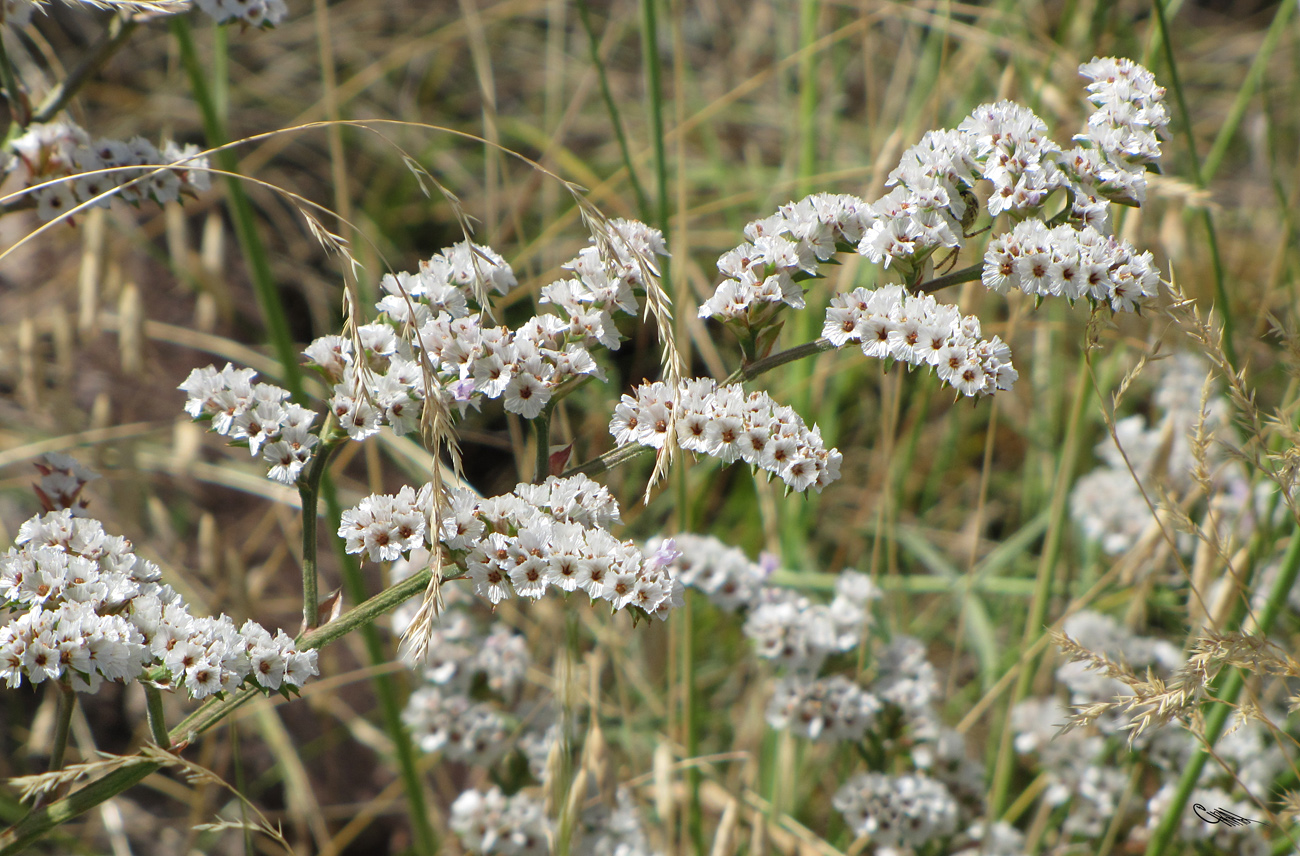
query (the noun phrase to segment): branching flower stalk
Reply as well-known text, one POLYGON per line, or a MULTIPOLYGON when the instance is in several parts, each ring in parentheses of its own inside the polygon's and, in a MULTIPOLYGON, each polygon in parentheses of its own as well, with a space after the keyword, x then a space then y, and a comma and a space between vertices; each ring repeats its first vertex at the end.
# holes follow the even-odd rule
MULTIPOLYGON (((303 514, 303 631, 296 641, 253 625, 190 617, 149 564, 73 515, 76 493, 20 529, 19 548, 4 557, 4 606, 29 609, 0 635, 0 678, 91 690, 104 680, 145 680, 153 749, 68 771, 66 781, 93 770, 104 777, 37 811, 0 837, 0 854, 15 852, 52 827, 143 779, 256 694, 294 692, 315 669, 315 648, 358 630, 376 666, 388 656, 372 620, 423 592, 404 633, 401 653, 419 664, 442 655, 443 584, 458 579, 487 603, 579 592, 639 619, 664 619, 683 604, 686 584, 702 589, 725 611, 741 611, 758 656, 785 670, 768 711, 768 724, 808 740, 852 740, 871 760, 892 768, 851 776, 832 801, 851 829, 883 846, 944 848, 958 835, 988 841, 1016 830, 960 830, 970 812, 958 799, 972 772, 934 712, 939 683, 921 642, 904 637, 871 639, 875 586, 864 574, 842 573, 829 604, 766 584, 772 562, 754 565, 695 542, 690 556, 672 539, 640 544, 615 534, 623 519, 610 490, 587 477, 652 449, 657 456, 645 496, 662 481, 677 449, 750 465, 800 492, 820 491, 839 477, 842 457, 796 410, 742 384, 788 363, 853 343, 868 357, 933 373, 957 394, 976 400, 1010 389, 1018 376, 1007 344, 934 293, 978 278, 991 291, 1088 302, 1098 313, 1136 311, 1156 290, 1154 259, 1111 234, 1110 204, 1138 205, 1168 117, 1151 73, 1127 60, 1097 59, 1081 67, 1095 111, 1069 151, 1053 143, 1039 117, 1012 101, 981 105, 955 129, 931 132, 904 154, 879 200, 815 193, 745 227, 745 241, 717 260, 722 283, 697 312, 734 332, 744 362, 724 380, 690 377, 674 338, 673 306, 661 281, 667 250, 662 232, 635 221, 609 220, 576 195, 591 241, 540 293, 541 312, 514 328, 497 319, 492 301, 519 286, 504 256, 471 240, 467 219, 453 201, 466 237, 408 271, 382 276, 375 319, 366 324, 348 278, 345 326, 301 351, 329 392, 319 407, 309 402, 251 212, 237 187, 230 150, 219 152, 232 181, 232 211, 288 389, 257 381, 247 368, 198 368, 182 383, 188 412, 265 465, 268 479, 298 488, 303 514), (617 448, 556 478, 549 446, 554 408, 574 388, 606 374, 598 357, 621 346, 618 312, 652 323, 661 343, 659 374, 623 394, 608 426, 617 448), (456 425, 490 399, 535 425, 534 478, 499 496, 481 497, 462 480, 456 425), (429 480, 340 509, 328 483, 328 459, 348 440, 363 441, 385 430, 419 436, 434 458, 429 480), (399 563, 416 572, 319 628, 317 505, 322 496, 336 525, 350 600, 365 597, 358 560, 399 563), (857 253, 902 282, 834 294, 817 339, 777 350, 784 322, 838 253, 857 253), (981 264, 923 280, 965 245, 981 212, 1012 223, 990 239, 981 264), (826 662, 869 641, 876 673, 869 690, 843 675, 817 675, 826 662), (169 732, 162 719, 160 687, 185 690, 205 703, 169 732), (50 629, 67 614, 82 620, 87 660, 77 660, 75 632, 50 629), (98 594, 87 574, 94 563, 125 595, 98 594), (905 830, 888 821, 901 813, 917 821, 905 830), (981 181, 992 187, 984 206, 974 189, 981 181)), ((459 714, 435 692, 423 694, 430 709, 402 715, 390 682, 375 684, 411 809, 417 850, 436 851, 409 729, 427 728, 420 745, 447 752, 437 723, 459 714)), ((557 831, 530 795, 464 792, 450 812, 453 831, 485 850, 502 828, 534 844, 557 831)), ((588 766, 550 780, 561 845, 577 841, 588 766)), ((213 144, 225 134, 217 98, 205 86, 186 22, 172 21, 213 144)), ((168 168, 150 173, 165 194, 206 169, 179 150, 168 168)), ((78 140, 46 147, 38 132, 16 150, 68 154, 63 184, 75 187, 78 140)), ((1042 611, 1061 532, 1053 530, 1040 567, 1038 610, 1042 611)), ((283 14, 277 0, 245 3, 259 26, 283 14)), ((327 248, 346 249, 309 215, 308 225, 327 248)), ((1062 473, 1052 508, 1062 520, 1068 471, 1062 473)), ((688 632, 679 651, 691 676, 694 644, 688 632)), ((570 616, 567 654, 576 663, 576 619, 570 616)), ((57 218, 68 197, 42 196, 57 218)), ((571 770, 565 735, 555 769, 571 770)), ((687 824, 698 846, 703 840, 698 812, 687 824)), ((47 158, 23 158, 34 178, 47 158)), ((697 737, 688 711, 687 746, 697 737)), ((509 633, 492 643, 511 651, 509 633)), ((564 699, 562 720, 577 716, 564 699)))

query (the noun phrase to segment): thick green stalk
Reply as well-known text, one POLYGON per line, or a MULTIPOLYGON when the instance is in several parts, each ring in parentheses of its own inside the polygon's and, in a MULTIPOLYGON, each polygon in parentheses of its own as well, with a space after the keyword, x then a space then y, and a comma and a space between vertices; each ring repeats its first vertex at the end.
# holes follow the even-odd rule
MULTIPOLYGON (((430 822, 423 781, 419 773, 414 749, 408 729, 401 719, 401 707, 392 677, 380 671, 372 678, 384 725, 392 741, 399 774, 407 797, 410 819, 415 839, 415 851, 423 856, 433 856, 439 852, 438 837, 430 822)), ((359 562, 345 552, 342 540, 334 539, 342 567, 344 592, 350 602, 359 603, 365 600, 366 592, 359 562)), ((371 623, 365 623, 358 628, 372 665, 381 666, 390 661, 378 631, 371 623)), ((322 481, 322 495, 325 501, 331 528, 337 530, 340 523, 341 509, 331 481, 326 476, 322 481)))
POLYGON ((54 738, 48 770, 54 771, 62 769, 71 725, 72 716, 76 706, 76 693, 66 681, 59 682, 60 692, 54 738))
MULTIPOLYGON (((283 384, 298 402, 306 403, 302 382, 298 351, 290 333, 285 312, 278 295, 267 252, 259 234, 257 221, 240 179, 232 175, 227 177, 227 186, 229 209, 243 255, 246 260, 257 300, 265 319, 268 335, 281 367, 283 384)), ((187 16, 175 16, 170 19, 170 26, 179 46, 182 63, 189 78, 195 99, 200 108, 205 132, 210 148, 227 143, 225 127, 218 101, 211 90, 199 61, 187 16)), ((224 148, 215 155, 219 168, 230 173, 238 173, 238 163, 233 151, 224 148)), ((216 89, 222 90, 225 85, 218 74, 216 89)), ((213 64, 224 68, 224 60, 213 64)))
POLYGON ((1297 4, 1284 2, 1279 4, 1263 41, 1227 115, 1219 126, 1219 130, 1204 163, 1201 173, 1204 182, 1208 184, 1217 172, 1243 120, 1250 101, 1258 90, 1274 52, 1297 4))
POLYGON ((536 443, 535 460, 535 466, 532 480, 534 484, 542 484, 550 473, 550 428, 553 406, 552 402, 546 405, 536 418, 532 420, 536 443))
POLYGON ((663 111, 662 66, 659 49, 656 0, 641 0, 642 18, 642 42, 644 69, 647 85, 651 127, 651 139, 654 156, 656 180, 656 225, 664 235, 668 236, 668 188, 663 111))
MULTIPOLYGON (((1187 146, 1193 181, 1198 188, 1205 189, 1206 180, 1201 171, 1191 117, 1181 84, 1167 23, 1165 7, 1167 0, 1154 0, 1153 4, 1170 77, 1170 86, 1175 96, 1183 119, 1182 124, 1187 146)), ((1217 241, 1217 235, 1211 211, 1208 206, 1202 209, 1201 213, 1207 236, 1207 247, 1210 254, 1215 283, 1215 299, 1218 304, 1223 323, 1222 340, 1225 353, 1232 366, 1238 366, 1233 340, 1233 316, 1225 285, 1225 275, 1217 241)))
MULTIPOLYGON (((1233 668, 1221 681, 1217 691, 1213 695, 1214 704, 1205 715, 1203 740, 1199 741, 1183 770, 1170 803, 1151 837, 1145 852, 1146 856, 1161 856, 1168 848, 1173 839, 1214 744, 1222 732, 1228 717, 1235 709, 1235 704, 1244 686, 1246 676, 1244 670, 1233 668)), ((1279 572, 1263 608, 1259 611, 1253 635, 1266 636, 1270 631, 1300 573, 1300 525, 1293 532, 1279 572)))
POLYGON ((599 44, 592 24, 587 0, 577 0, 580 21, 588 38, 593 65, 597 73, 597 77, 604 103, 619 146, 622 159, 637 202, 640 219, 645 222, 650 222, 653 218, 649 201, 641 184, 632 158, 618 108, 609 86, 605 65, 600 53, 599 44))
MULTIPOLYGON (((1044 632, 1052 591, 1052 583, 1060 556, 1065 534, 1069 527, 1068 508, 1069 487, 1072 483, 1083 416, 1091 388, 1085 354, 1080 357, 1075 392, 1061 454, 1058 460, 1045 543, 1041 554, 1034 594, 1031 600, 1028 618, 1023 631, 1022 650, 1030 650, 1044 632)), ((999 746, 989 801, 989 819, 998 819, 1006 805, 1014 755, 1010 728, 1004 728, 999 746)), ((1037 670, 1038 656, 1023 663, 1007 713, 1008 721, 1011 709, 1028 695, 1037 670)))
POLYGON ((147 718, 153 740, 160 747, 164 749, 170 748, 171 740, 165 722, 165 718, 161 693, 159 689, 150 683, 142 681, 147 703, 147 718))
POLYGON ((32 123, 46 123, 52 121, 67 105, 91 77, 99 71, 107 62, 130 38, 138 23, 128 11, 114 16, 91 50, 68 76, 53 87, 30 118, 32 123))
MULTIPOLYGON (((302 553, 303 627, 305 631, 314 629, 319 621, 318 563, 318 501, 322 479, 326 472, 330 458, 342 445, 341 441, 336 442, 326 441, 321 444, 306 478, 298 483, 302 521, 302 553)), ((329 432, 330 423, 327 423, 321 434, 329 432)))

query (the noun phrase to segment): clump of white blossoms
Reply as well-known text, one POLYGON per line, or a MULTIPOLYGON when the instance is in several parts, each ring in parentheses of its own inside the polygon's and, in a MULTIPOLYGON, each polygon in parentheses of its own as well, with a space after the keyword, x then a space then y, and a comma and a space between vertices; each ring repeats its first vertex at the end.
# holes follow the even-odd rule
MULTIPOLYGON (((515 596, 539 599, 552 587, 567 593, 583 590, 592 600, 608 600, 616 611, 631 606, 647 616, 666 618, 668 610, 681 603, 682 585, 668 571, 677 553, 671 541, 662 543, 653 553, 645 554, 631 541, 619 541, 607 527, 622 520, 618 504, 605 488, 582 474, 566 479, 551 476, 541 485, 519 484, 512 493, 483 500, 464 488, 450 490, 437 533, 446 557, 457 564, 474 584, 475 592, 495 604, 515 596)), ((431 509, 432 487, 428 485, 418 491, 408 486, 393 496, 371 496, 343 514, 339 533, 349 553, 365 553, 374 561, 392 560, 432 544, 431 509)))
POLYGON ((997 336, 988 341, 981 338, 980 322, 976 316, 962 316, 955 306, 938 303, 931 295, 909 295, 902 286, 886 286, 873 290, 859 288, 848 294, 839 294, 832 298, 824 321, 823 336, 838 347, 850 342, 859 342, 865 356, 899 361, 914 367, 925 365, 934 368, 940 380, 967 396, 991 395, 998 390, 1009 390, 1019 375, 1011 363, 1009 347, 997 336))
MULTIPOLYGON (((1082 610, 1067 618, 1062 628, 1064 634, 1088 650, 1125 664, 1137 674, 1148 673, 1169 680, 1187 661, 1179 648, 1167 641, 1138 635, 1124 627, 1111 616, 1089 610, 1082 610)), ((1078 708, 1109 701, 1131 693, 1131 688, 1120 680, 1106 676, 1082 661, 1072 661, 1061 664, 1056 671, 1057 680, 1069 689, 1071 704, 1078 708)), ((1131 718, 1116 711, 1095 719, 1095 724, 1105 735, 1123 734, 1131 718)))
POLYGON ((99 474, 89 469, 73 458, 62 453, 50 452, 34 463, 41 475, 40 482, 32 487, 43 507, 49 511, 70 509, 74 516, 82 517, 86 516, 87 499, 81 495, 86 484, 100 478, 99 474))
POLYGON ((160 205, 205 191, 209 186, 208 160, 191 144, 181 146, 166 140, 160 149, 141 136, 125 141, 106 139, 91 140, 85 131, 67 120, 48 124, 32 124, 6 146, 5 173, 16 174, 25 187, 54 182, 32 192, 42 220, 56 220, 81 203, 91 202, 98 207, 107 207, 114 195, 135 206, 148 199, 160 205))
POLYGON ((186 411, 193 419, 209 419, 212 430, 248 448, 252 456, 261 458, 271 465, 267 477, 288 485, 295 484, 321 439, 312 430, 317 416, 312 410, 288 401, 289 391, 277 386, 253 381, 257 373, 251 369, 237 369, 228 364, 221 372, 211 366, 193 370, 179 388, 187 393, 186 411))
POLYGON ((815 741, 859 741, 863 738, 884 706, 878 698, 843 676, 836 675, 828 678, 809 680, 803 676, 786 677, 779 681, 767 709, 766 719, 772 727, 781 730, 788 729, 795 735, 815 741))
POLYGON ((551 823, 548 819, 542 801, 522 791, 507 798, 498 787, 494 786, 485 792, 472 789, 461 793, 452 805, 448 825, 457 835, 466 851, 478 854, 503 854, 507 856, 547 856, 550 852, 551 823))
POLYGON ((917 774, 894 776, 878 773, 864 773, 855 776, 839 789, 831 801, 857 835, 868 837, 877 847, 891 848, 904 847, 918 849, 938 839, 947 838, 955 833, 959 814, 958 804, 944 785, 928 777, 917 774))
POLYGON ((702 318, 717 317, 739 336, 748 361, 766 356, 780 329, 775 316, 781 307, 804 308, 803 281, 823 276, 821 268, 836 252, 855 252, 899 276, 904 284, 867 298, 863 289, 833 298, 824 334, 836 347, 859 341, 867 355, 935 366, 942 380, 968 396, 1008 389, 1017 377, 1006 346, 997 339, 980 342, 978 326, 920 292, 940 250, 959 252, 980 212, 975 189, 979 181, 992 185, 986 209, 991 218, 1009 212, 1016 223, 1011 232, 993 238, 985 255, 982 280, 999 293, 1014 287, 1039 296, 1055 295, 1109 305, 1113 311, 1134 311, 1159 283, 1152 257, 1109 235, 1109 203, 1136 205, 1145 197, 1145 169, 1156 164, 1160 154, 1158 137, 1169 121, 1161 89, 1146 69, 1123 59, 1096 59, 1080 67, 1095 111, 1073 149, 1064 151, 1048 137, 1046 124, 1029 109, 1008 100, 979 106, 954 130, 931 131, 905 153, 885 184, 892 190, 873 203, 848 195, 815 194, 781 207, 775 215, 747 224, 744 242, 717 261, 724 279, 698 312, 702 318), (1047 214, 1048 199, 1059 192, 1065 196, 1065 209, 1053 217, 1047 214))
POLYGON ((288 10, 285 0, 196 0, 197 7, 219 24, 234 21, 238 21, 245 26, 267 28, 277 25, 287 16, 288 10))
POLYGON ((745 393, 738 384, 719 384, 708 378, 686 379, 675 391, 662 381, 640 385, 633 395, 623 395, 610 424, 610 432, 620 444, 633 442, 656 449, 663 448, 675 419, 675 436, 680 449, 715 456, 727 464, 739 460, 778 476, 797 492, 812 488, 817 492, 839 477, 842 455, 834 448, 827 450, 816 425, 810 431, 794 409, 776 404, 764 391, 745 393))
POLYGON ((1002 294, 1016 287, 1028 295, 1064 297, 1071 301, 1087 298, 1099 304, 1108 304, 1116 312, 1137 310, 1142 299, 1155 295, 1159 279, 1151 252, 1137 254, 1131 244, 1103 234, 1089 224, 1077 229, 1068 223, 1049 228, 1039 220, 1027 220, 991 240, 986 251, 982 282, 990 289, 1002 294))
MULTIPOLYGON (((1219 390, 1204 387, 1210 363, 1195 354, 1182 352, 1156 362, 1150 402, 1151 417, 1138 413, 1115 421, 1115 437, 1107 437, 1095 447, 1101 465, 1078 480, 1071 495, 1071 515, 1086 537, 1098 542, 1105 554, 1118 555, 1134 547, 1156 521, 1147 499, 1154 502, 1163 495, 1183 496, 1200 489, 1194 476, 1201 467, 1197 457, 1202 454, 1212 494, 1205 528, 1217 527, 1223 536, 1247 537, 1260 520, 1267 517, 1268 489, 1251 488, 1245 468, 1224 450, 1227 444, 1235 441, 1228 415, 1228 403, 1219 390), (1198 442, 1197 434, 1219 438, 1220 442, 1198 442)), ((1197 543, 1189 536, 1177 542, 1182 549, 1197 543)))
POLYGON ((16 545, 0 556, 0 606, 10 615, 0 630, 0 677, 13 689, 25 678, 33 684, 61 679, 77 690, 95 692, 103 681, 148 680, 182 689, 195 698, 232 691, 246 682, 269 692, 299 687, 317 671, 315 650, 300 651, 282 630, 273 635, 251 620, 238 629, 227 615, 211 618, 192 616, 178 593, 160 581, 161 574, 155 564, 138 557, 127 539, 106 534, 98 520, 74 517, 69 508, 28 519, 19 529, 16 545))
MULTIPOLYGON (((194 4, 217 23, 238 21, 245 26, 268 28, 280 23, 288 12, 285 0, 197 0, 192 4, 187 0, 145 0, 141 3, 153 10, 186 13, 194 4)), ((43 12, 48 0, 3 0, 3 22, 12 26, 24 26, 29 25, 33 11, 39 9, 43 12)), ((111 5, 97 0, 82 0, 87 5, 97 7, 111 5)))
POLYGON ((635 221, 610 221, 608 253, 589 246, 562 268, 574 275, 551 283, 541 290, 541 302, 555 306, 561 313, 534 316, 517 329, 485 324, 489 291, 505 295, 518 284, 506 260, 487 247, 461 242, 424 262, 418 272, 384 276, 381 284, 387 295, 378 303, 379 320, 358 328, 356 340, 335 336, 319 338, 304 353, 332 384, 331 414, 353 439, 365 439, 386 423, 399 435, 417 428, 425 401, 437 395, 448 410, 478 407, 483 398, 502 399, 506 410, 530 419, 538 417, 558 392, 587 377, 605 377, 592 354, 593 348, 619 349, 620 339, 613 315, 620 312, 635 315, 639 307, 634 289, 645 289, 646 268, 637 260, 665 252, 661 233, 635 221))

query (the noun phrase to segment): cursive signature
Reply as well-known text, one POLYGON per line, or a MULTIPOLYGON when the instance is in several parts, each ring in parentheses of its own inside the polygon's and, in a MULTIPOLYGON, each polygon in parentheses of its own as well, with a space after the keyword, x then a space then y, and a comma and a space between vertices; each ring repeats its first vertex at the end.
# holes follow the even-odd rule
POLYGON ((1261 821, 1249 819, 1237 815, 1223 808, 1208 809, 1203 805, 1198 803, 1193 805, 1193 809, 1197 816, 1207 823, 1222 823, 1229 826, 1247 825, 1251 823, 1264 823, 1261 821))

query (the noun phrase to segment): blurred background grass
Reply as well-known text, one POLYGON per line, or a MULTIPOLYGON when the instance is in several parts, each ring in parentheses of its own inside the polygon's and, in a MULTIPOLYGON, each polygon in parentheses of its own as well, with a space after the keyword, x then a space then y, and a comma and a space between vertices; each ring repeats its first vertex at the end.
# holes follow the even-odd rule
MULTIPOLYGON (((811 191, 845 192, 876 199, 899 155, 928 129, 954 126, 979 102, 1010 97, 1032 106, 1064 143, 1087 116, 1076 65, 1100 54, 1146 61, 1166 87, 1172 79, 1148 2, 662 2, 652 39, 636 2, 590 3, 588 32, 577 5, 556 0, 364 3, 297 0, 286 23, 270 32, 229 32, 228 87, 213 77, 232 140, 324 119, 391 119, 461 131, 526 155, 585 187, 604 213, 655 222, 662 177, 680 342, 696 373, 723 377, 739 360, 732 340, 694 315, 716 283, 715 258, 740 241, 743 224, 811 191), (645 45, 655 46, 664 79, 661 99, 650 98, 645 45), (655 170, 654 111, 663 118, 664 174, 655 170), (639 195, 617 141, 616 121, 625 132, 639 195), (617 117, 600 96, 604 76, 617 117)), ((760 383, 844 452, 844 477, 818 497, 787 496, 743 470, 700 460, 686 474, 685 510, 670 489, 639 508, 648 463, 608 475, 636 538, 681 526, 718 535, 751 554, 768 549, 809 588, 846 566, 871 572, 887 587, 890 630, 921 636, 947 679, 947 711, 955 723, 1016 663, 1036 579, 1054 583, 1043 617, 1050 621, 1110 566, 1073 531, 1064 500, 1104 432, 1102 400, 1144 351, 1185 347, 1159 313, 1100 328, 1091 377, 1083 360, 1087 308, 990 295, 975 283, 942 294, 1011 343, 1021 377, 1014 392, 970 406, 918 376, 848 353, 829 353, 768 375, 760 383)), ((293 628, 299 611, 296 497, 263 478, 260 465, 185 420, 176 386, 194 366, 232 361, 278 376, 220 188, 162 213, 116 207, 50 233, 8 257, 0 285, 0 543, 35 509, 29 460, 45 450, 69 451, 103 471, 91 510, 165 568, 168 580, 198 605, 293 628)), ((1207 309, 1213 304, 1232 319, 1236 352, 1265 405, 1294 401, 1294 365, 1269 331, 1269 316, 1288 317, 1297 300, 1296 200, 1300 192, 1300 31, 1278 3, 1170 3, 1170 39, 1190 116, 1176 107, 1163 166, 1144 208, 1127 212, 1120 231, 1207 309)), ((475 220, 476 238, 507 256, 524 285, 505 314, 513 323, 534 313, 537 292, 587 240, 572 200, 555 181, 475 140, 415 125, 292 131, 239 149, 241 171, 335 209, 357 228, 325 223, 351 241, 369 294, 385 270, 406 270, 462 236, 450 203, 423 193, 395 144, 436 176, 475 220)), ((682 756, 744 751, 747 758, 705 768, 705 828, 712 830, 723 807, 716 795, 752 790, 837 844, 848 843, 828 803, 844 764, 821 746, 792 747, 769 734, 760 716, 766 688, 735 623, 703 604, 673 625, 627 628, 628 619, 580 609, 584 648, 605 653, 600 711, 622 781, 647 773, 659 744, 682 756)), ((412 840, 373 694, 364 646, 354 638, 323 655, 322 678, 293 705, 249 705, 237 725, 203 739, 197 756, 284 821, 304 851, 400 853, 412 840)), ((73 114, 94 136, 205 139, 172 34, 147 24, 76 101, 73 114)), ((294 339, 302 344, 340 325, 343 274, 280 196, 249 188, 294 339)), ((208 851, 220 842, 187 832, 225 799, 212 789, 159 775, 84 823, 127 833, 137 852, 208 851)), ((589 387, 562 407, 553 442, 574 442, 578 462, 612 447, 605 425, 616 396, 658 371, 653 330, 629 323, 607 387, 589 387)), ((489 496, 530 475, 527 431, 490 405, 461 434, 469 481, 489 496)), ((344 503, 425 478, 428 458, 406 444, 373 442, 346 450, 335 469, 344 503)), ((103 12, 54 5, 25 36, 28 80, 57 78, 102 27, 103 12)), ((6 693, 0 774, 37 770, 48 740, 52 695, 6 693)), ((145 733, 140 698, 109 686, 85 710, 79 750, 124 751, 145 733)), ((498 613, 529 635, 541 685, 551 684, 567 611, 551 601, 498 613)), ((781 347, 815 338, 830 294, 873 282, 877 272, 852 258, 809 293, 809 310, 788 320, 781 347)), ((442 766, 428 771, 433 826, 472 773, 442 766)), ((1183 596, 1168 590, 1136 621, 1181 628, 1183 596)), ((995 754, 1006 696, 969 727, 995 754)), ((205 68, 224 55, 209 24, 196 22, 196 43, 205 68)), ((25 214, 0 220, 6 247, 36 226, 25 214)), ((340 585, 340 571, 325 552, 323 591, 340 585)), ((813 851, 829 852, 820 837, 788 825, 813 851)), ((370 592, 384 585, 378 568, 365 568, 370 592)), ((955 264, 977 262, 978 239, 955 264)))

